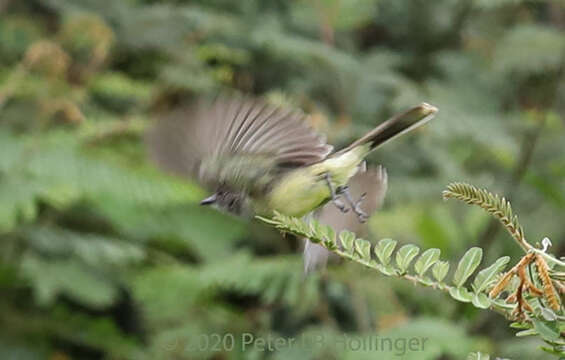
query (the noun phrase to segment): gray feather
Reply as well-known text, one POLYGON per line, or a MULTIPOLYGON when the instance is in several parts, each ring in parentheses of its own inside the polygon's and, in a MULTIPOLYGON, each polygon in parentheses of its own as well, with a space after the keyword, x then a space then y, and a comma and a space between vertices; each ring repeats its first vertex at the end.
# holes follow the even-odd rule
MULTIPOLYGON (((332 147, 326 143, 325 139, 308 126, 306 115, 302 112, 269 104, 263 100, 239 96, 221 96, 211 101, 203 99, 195 103, 177 109, 161 117, 152 130, 148 133, 147 140, 149 152, 157 164, 166 170, 181 175, 198 178, 202 182, 210 187, 216 187, 220 178, 220 171, 227 169, 223 164, 230 163, 251 164, 256 167, 265 167, 265 172, 304 166, 323 160, 332 151, 332 147), (216 164, 215 168, 201 169, 206 164, 216 164)), ((240 176, 246 174, 246 169, 242 169, 240 176)))
POLYGON ((371 150, 397 137, 421 126, 425 124, 434 117, 438 110, 437 108, 426 103, 422 103, 402 113, 396 115, 382 123, 368 133, 345 148, 331 156, 336 156, 368 142, 371 150))

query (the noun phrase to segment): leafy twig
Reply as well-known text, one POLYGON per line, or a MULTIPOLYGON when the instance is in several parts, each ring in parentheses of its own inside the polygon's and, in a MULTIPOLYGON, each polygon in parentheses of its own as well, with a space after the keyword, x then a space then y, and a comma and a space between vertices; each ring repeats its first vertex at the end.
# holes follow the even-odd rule
POLYGON ((507 230, 512 237, 525 252, 535 252, 550 262, 558 265, 564 267, 565 263, 541 250, 534 247, 528 243, 525 237, 524 231, 518 220, 518 216, 513 214, 510 202, 504 198, 493 194, 484 189, 479 189, 472 185, 464 183, 452 183, 447 186, 447 190, 443 191, 443 195, 444 199, 454 198, 465 202, 469 204, 479 206, 498 219, 507 230))
POLYGON ((479 206, 488 212, 500 221, 514 239, 525 252, 530 251, 533 247, 526 241, 523 229, 518 221, 518 217, 512 213, 511 203, 503 197, 502 198, 483 189, 479 189, 472 185, 464 183, 453 183, 448 185, 447 190, 443 191, 443 195, 444 199, 454 198, 470 204, 479 206))

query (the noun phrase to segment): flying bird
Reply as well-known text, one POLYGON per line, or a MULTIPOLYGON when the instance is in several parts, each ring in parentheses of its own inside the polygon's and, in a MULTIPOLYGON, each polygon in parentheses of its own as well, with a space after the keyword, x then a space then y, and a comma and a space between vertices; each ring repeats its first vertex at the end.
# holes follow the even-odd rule
MULTIPOLYGON (((200 100, 171 112, 156 123, 147 136, 150 154, 159 166, 171 172, 196 178, 213 193, 201 201, 201 205, 214 205, 231 213, 250 217, 255 215, 272 216, 275 211, 286 215, 302 217, 331 202, 340 213, 354 213, 359 222, 365 222, 373 208, 369 207, 369 212, 363 209, 364 194, 357 199, 352 198, 348 183, 357 174, 365 171, 365 157, 381 145, 426 123, 436 114, 437 108, 424 102, 379 124, 371 131, 342 150, 334 152, 332 146, 327 144, 324 137, 316 133, 308 124, 306 115, 301 111, 271 104, 263 99, 233 95, 200 100)), ((327 254, 307 245, 305 252, 305 265, 313 267, 325 261, 327 254)))
POLYGON ((381 123, 364 136, 338 152, 308 125, 305 114, 300 111, 270 104, 264 100, 241 96, 220 96, 213 100, 202 100, 171 113, 160 120, 148 135, 149 149, 154 160, 164 169, 180 174, 198 178, 205 186, 213 190, 212 194, 201 201, 202 206, 214 204, 232 213, 271 216, 274 210, 286 215, 302 217, 330 201, 343 212, 351 210, 358 216, 360 221, 365 221, 367 216, 359 206, 360 202, 353 200, 348 191, 348 182, 365 164, 364 159, 373 150, 390 140, 424 124, 434 116, 438 109, 425 103, 416 106, 381 123))

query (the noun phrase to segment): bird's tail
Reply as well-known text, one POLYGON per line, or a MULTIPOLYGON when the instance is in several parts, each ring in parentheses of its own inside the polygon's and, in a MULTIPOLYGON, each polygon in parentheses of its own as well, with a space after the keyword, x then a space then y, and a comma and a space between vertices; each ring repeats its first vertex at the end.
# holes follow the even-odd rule
POLYGON ((381 145, 394 138, 421 126, 431 120, 437 112, 437 108, 425 102, 402 113, 396 115, 379 125, 371 131, 344 149, 334 154, 334 156, 345 153, 355 148, 366 144, 368 145, 366 151, 369 152, 381 145))

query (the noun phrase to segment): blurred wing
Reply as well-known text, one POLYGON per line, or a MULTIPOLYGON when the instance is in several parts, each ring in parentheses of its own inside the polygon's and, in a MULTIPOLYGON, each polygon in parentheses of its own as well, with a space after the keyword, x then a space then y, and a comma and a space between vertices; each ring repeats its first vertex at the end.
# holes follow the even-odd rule
MULTIPOLYGON (((331 151, 332 147, 326 144, 324 139, 314 132, 305 122, 306 117, 302 112, 269 104, 261 100, 236 96, 232 97, 219 97, 212 101, 202 100, 197 103, 177 110, 160 119, 147 138, 150 153, 157 164, 166 170, 183 175, 200 178, 203 182, 211 184, 218 182, 224 174, 226 167, 233 166, 259 166, 276 168, 297 167, 310 164, 324 159, 331 151), (203 164, 213 165, 202 170, 203 164)), ((247 169, 239 169, 241 173, 245 173, 247 169)))
MULTIPOLYGON (((348 183, 351 195, 355 199, 359 198, 363 193, 368 193, 361 205, 361 207, 367 214, 371 215, 382 206, 386 193, 388 185, 388 177, 386 169, 379 165, 376 169, 370 169, 365 172, 358 172, 348 183)), ((316 213, 315 217, 320 222, 330 226, 338 233, 345 229, 353 232, 359 237, 365 236, 367 229, 367 224, 359 222, 358 217, 351 211, 345 214, 336 208, 332 203, 328 203, 316 213)), ((304 265, 306 273, 324 267, 331 253, 320 245, 312 243, 308 240, 306 240, 304 251, 304 265)))

